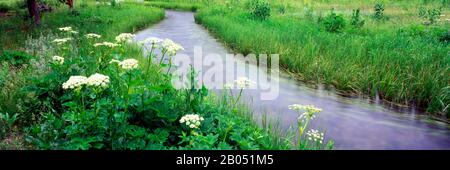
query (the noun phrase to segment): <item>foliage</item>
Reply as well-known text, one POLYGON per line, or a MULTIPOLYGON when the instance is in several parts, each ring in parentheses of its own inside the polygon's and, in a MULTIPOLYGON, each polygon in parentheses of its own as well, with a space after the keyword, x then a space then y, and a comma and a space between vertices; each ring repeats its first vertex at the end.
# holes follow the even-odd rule
POLYGON ((385 17, 384 13, 385 7, 385 5, 383 3, 379 2, 377 2, 374 6, 374 13, 373 18, 379 20, 384 19, 385 17))
POLYGON ((29 64, 30 60, 34 57, 24 52, 18 51, 13 51, 7 50, 9 51, 4 51, 0 56, 0 62, 7 62, 15 66, 19 66, 25 64, 29 64))
POLYGON ((152 63, 157 57, 155 52, 148 54, 148 60, 139 53, 133 57, 138 60, 130 67, 124 63, 129 55, 141 49, 135 44, 121 40, 125 37, 132 38, 133 34, 122 34, 116 37, 119 46, 106 43, 97 44, 103 40, 85 38, 81 36, 73 36, 71 27, 59 28, 70 32, 60 34, 61 37, 71 37, 64 43, 55 44, 56 54, 63 56, 63 60, 57 57, 49 63, 51 71, 42 78, 34 80, 27 88, 29 93, 35 94, 39 101, 44 101, 34 105, 41 109, 30 109, 29 112, 39 115, 39 120, 26 130, 26 140, 35 147, 39 149, 170 149, 265 149, 292 148, 288 142, 273 142, 278 140, 261 129, 239 114, 245 114, 234 101, 240 99, 226 100, 220 106, 214 96, 210 96, 206 87, 197 87, 196 73, 192 68, 188 77, 189 83, 188 88, 179 90, 174 88, 171 83, 171 59, 175 52, 171 50, 179 46, 166 39, 160 44, 151 47, 151 51, 160 50, 162 57, 168 59, 168 63, 160 62, 159 66, 152 63), (195 126, 185 126, 183 119, 187 115, 194 115, 201 116, 201 121, 195 126), (91 78, 94 73, 101 73, 102 83, 90 85, 91 78), (75 75, 89 77, 86 79, 74 78, 75 75))
POLYGON ((357 10, 353 10, 351 18, 351 22, 350 22, 352 26, 356 27, 354 28, 359 28, 363 26, 365 24, 365 20, 363 20, 360 13, 360 9, 355 9, 357 10))
POLYGON ((13 130, 13 126, 14 126, 18 118, 18 114, 0 113, 0 139, 1 139, 6 136, 9 132, 13 130))
POLYGON ((442 13, 441 8, 427 9, 422 7, 420 8, 419 9, 419 17, 426 19, 427 19, 426 25, 427 24, 435 24, 439 18, 442 13))
POLYGON ((330 11, 332 12, 324 18, 322 22, 323 25, 326 31, 331 32, 340 32, 345 26, 345 20, 342 15, 337 15, 334 11, 330 11))
POLYGON ((252 16, 256 19, 261 20, 265 20, 269 18, 271 14, 271 8, 270 3, 264 0, 250 0, 248 5, 251 12, 250 12, 252 16))

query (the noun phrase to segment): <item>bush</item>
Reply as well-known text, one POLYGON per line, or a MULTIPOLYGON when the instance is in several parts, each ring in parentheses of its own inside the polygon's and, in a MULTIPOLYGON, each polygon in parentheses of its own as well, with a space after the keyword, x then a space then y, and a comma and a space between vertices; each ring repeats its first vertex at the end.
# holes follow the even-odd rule
POLYGON ((1 62, 5 61, 15 66, 19 66, 24 64, 28 64, 33 57, 32 56, 27 54, 23 52, 17 51, 6 51, 1 54, 0 56, 0 60, 1 62))
POLYGON ((422 7, 420 8, 419 9, 419 17, 423 18, 427 20, 425 23, 426 25, 430 25, 436 23, 436 22, 439 18, 442 12, 440 11, 442 10, 437 8, 433 9, 427 9, 422 7))
POLYGON ((358 28, 362 27, 365 23, 365 20, 363 20, 360 13, 360 9, 356 9, 355 11, 354 9, 352 14, 351 21, 351 25, 357 28, 358 28))
POLYGON ((11 10, 11 7, 4 3, 0 3, 0 12, 7 12, 11 10))
POLYGON ((345 26, 345 20, 342 15, 337 15, 333 10, 331 13, 324 18, 322 22, 324 27, 326 31, 331 32, 340 32, 345 26))
POLYGON ((375 12, 373 17, 378 20, 384 19, 385 17, 384 15, 385 5, 382 3, 379 2, 375 4, 374 9, 375 12))
POLYGON ((266 1, 262 0, 252 0, 250 1, 250 5, 251 15, 256 19, 261 20, 265 20, 269 18, 271 14, 271 8, 270 4, 266 1))
POLYGON ((439 36, 439 41, 444 43, 448 43, 446 44, 450 43, 450 30, 448 31, 447 31, 441 34, 440 38, 439 36))

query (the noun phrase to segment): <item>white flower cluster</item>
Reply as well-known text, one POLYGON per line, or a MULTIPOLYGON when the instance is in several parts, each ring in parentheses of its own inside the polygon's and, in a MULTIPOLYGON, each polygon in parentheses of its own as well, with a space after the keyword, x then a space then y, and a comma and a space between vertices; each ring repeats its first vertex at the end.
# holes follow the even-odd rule
POLYGON ((154 37, 150 37, 138 42, 138 44, 145 47, 148 44, 150 44, 152 48, 157 48, 159 43, 163 41, 162 40, 158 38, 154 37))
POLYGON ((68 41, 72 40, 72 38, 63 38, 59 39, 56 39, 51 42, 58 44, 59 45, 66 43, 68 41))
POLYGON ((318 143, 322 144, 324 139, 324 133, 321 133, 317 130, 312 129, 310 130, 306 133, 306 135, 308 140, 318 143))
POLYGON ((238 89, 243 89, 252 87, 256 85, 256 82, 253 81, 245 77, 242 77, 238 78, 236 81, 235 79, 236 86, 237 84, 238 89))
POLYGON ((89 86, 100 87, 104 88, 108 87, 108 86, 110 82, 110 78, 107 76, 97 73, 96 73, 87 78, 86 83, 89 86))
POLYGON ((197 114, 188 114, 184 116, 180 119, 179 123, 184 124, 188 126, 189 128, 194 129, 198 129, 201 124, 201 122, 205 119, 197 114))
POLYGON ((88 33, 90 34, 86 34, 85 37, 89 39, 97 38, 101 38, 101 35, 100 35, 93 33, 88 33))
POLYGON ((70 27, 62 27, 58 29, 61 31, 68 32, 73 31, 72 27, 68 26, 70 27))
POLYGON ((106 46, 111 48, 115 47, 120 46, 120 45, 116 43, 107 42, 104 42, 100 43, 96 43, 95 42, 94 47, 101 46, 106 46))
POLYGON ((159 43, 163 41, 162 40, 156 37, 150 37, 148 38, 147 38, 141 41, 138 42, 141 44, 150 44, 154 45, 159 43))
POLYGON ((62 65, 64 62, 64 58, 59 56, 53 56, 52 59, 55 64, 57 64, 62 65))
POLYGON ((229 83, 225 83, 227 84, 224 84, 223 88, 224 86, 224 89, 232 89, 233 88, 233 84, 229 83))
POLYGON ((169 39, 165 39, 161 44, 161 45, 163 49, 164 50, 170 55, 175 55, 178 51, 183 50, 185 49, 181 46, 182 45, 176 43, 169 39))
POLYGON ((66 82, 62 84, 62 88, 65 89, 77 89, 81 88, 85 83, 86 85, 87 77, 83 76, 71 76, 66 82))
POLYGON ((107 76, 97 73, 95 73, 88 78, 84 76, 71 76, 66 82, 62 84, 62 88, 65 89, 78 89, 82 88, 83 85, 106 88, 109 84, 110 82, 110 78, 107 76))
POLYGON ((58 29, 61 31, 66 32, 67 32, 75 34, 79 33, 78 32, 73 30, 72 27, 62 27, 58 29))
POLYGON ((294 105, 290 105, 287 107, 291 110, 298 111, 306 111, 300 115, 298 119, 301 120, 306 118, 313 119, 315 118, 315 114, 320 112, 323 110, 312 105, 306 105, 292 104, 294 105))
POLYGON ((129 70, 138 68, 138 60, 134 59, 128 59, 121 61, 114 59, 113 59, 108 63, 112 64, 113 63, 117 63, 121 68, 125 70, 129 70))
POLYGON ((118 43, 127 42, 131 42, 131 41, 135 36, 134 34, 128 33, 121 33, 121 34, 115 37, 115 39, 118 43))

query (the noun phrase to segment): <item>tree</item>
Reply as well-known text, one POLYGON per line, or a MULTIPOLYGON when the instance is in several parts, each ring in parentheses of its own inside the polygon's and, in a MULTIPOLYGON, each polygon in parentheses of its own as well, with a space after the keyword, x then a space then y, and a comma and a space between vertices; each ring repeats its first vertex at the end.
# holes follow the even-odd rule
POLYGON ((59 1, 68 5, 71 10, 73 7, 73 1, 75 0, 59 0, 59 1))
POLYGON ((37 0, 27 0, 27 5, 29 13, 32 19, 33 17, 34 19, 34 23, 38 25, 40 24, 40 16, 37 2, 35 1, 37 0))

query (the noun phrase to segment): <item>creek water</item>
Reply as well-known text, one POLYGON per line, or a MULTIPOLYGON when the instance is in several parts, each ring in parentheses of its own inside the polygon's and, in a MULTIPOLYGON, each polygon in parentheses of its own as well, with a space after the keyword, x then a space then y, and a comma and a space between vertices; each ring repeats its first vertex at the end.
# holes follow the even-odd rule
MULTIPOLYGON (((249 102, 249 106, 254 110, 257 118, 261 119, 261 113, 265 113, 270 118, 278 120, 281 128, 285 129, 296 126, 298 114, 293 111, 289 110, 287 106, 292 104, 315 105, 323 110, 311 123, 310 127, 325 132, 325 140, 332 139, 335 143, 335 149, 450 149, 450 127, 448 123, 434 119, 422 112, 414 109, 389 107, 378 100, 370 100, 359 97, 346 97, 339 95, 333 90, 325 89, 320 86, 312 88, 306 84, 296 80, 281 70, 278 77, 271 80, 277 83, 279 91, 278 96, 272 100, 261 100, 261 94, 264 90, 252 89, 244 90, 242 100, 249 102)), ((136 41, 144 40, 149 37, 168 38, 181 45, 186 49, 178 53, 176 58, 189 56, 191 60, 196 60, 194 52, 198 53, 198 48, 201 47, 201 57, 213 53, 218 55, 204 57, 200 60, 217 59, 221 61, 225 60, 235 62, 232 66, 225 66, 218 71, 227 74, 235 74, 242 71, 249 73, 256 72, 263 74, 267 74, 253 63, 247 64, 241 57, 225 56, 233 52, 211 35, 205 28, 195 23, 194 13, 190 12, 171 11, 167 10, 165 19, 159 23, 136 33, 136 41)), ((212 66, 193 65, 196 70, 206 70, 212 66)), ((229 82, 234 80, 224 76, 224 82, 229 82)), ((209 82, 205 82, 206 86, 214 86, 209 82)))

